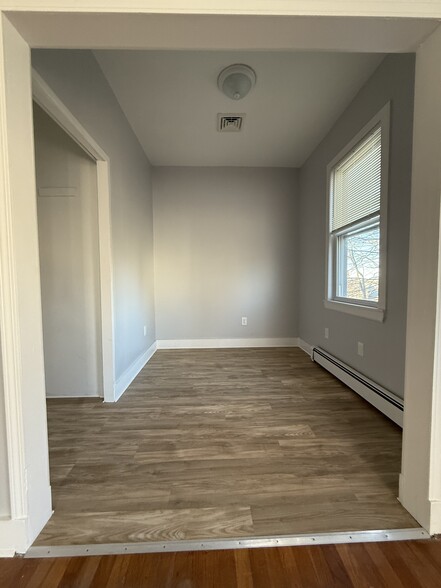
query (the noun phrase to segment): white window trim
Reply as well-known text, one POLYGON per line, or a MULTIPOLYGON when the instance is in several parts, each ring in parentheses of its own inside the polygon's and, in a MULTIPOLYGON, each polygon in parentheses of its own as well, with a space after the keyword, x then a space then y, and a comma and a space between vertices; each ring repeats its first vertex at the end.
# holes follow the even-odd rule
POLYGON ((382 322, 385 316, 386 308, 387 242, 387 222, 388 200, 389 168, 390 124, 390 102, 388 102, 327 165, 326 232, 326 287, 324 305, 326 309, 334 310, 357 316, 382 322), (381 177, 380 226, 380 256, 379 299, 375 306, 361 302, 341 300, 334 297, 335 262, 331 245, 330 216, 331 194, 331 178, 334 167, 365 137, 378 125, 381 125, 381 139, 382 143, 381 156, 381 177))

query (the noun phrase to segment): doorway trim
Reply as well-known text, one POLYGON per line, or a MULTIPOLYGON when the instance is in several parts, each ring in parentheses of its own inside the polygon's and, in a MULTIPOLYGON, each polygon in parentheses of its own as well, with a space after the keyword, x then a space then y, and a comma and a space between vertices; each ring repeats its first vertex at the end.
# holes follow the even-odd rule
POLYGON ((110 179, 110 160, 107 154, 96 142, 37 72, 32 68, 32 89, 33 99, 74 141, 93 158, 96 163, 97 171, 98 225, 100 280, 101 337, 102 357, 103 395, 105 402, 115 402, 115 363, 113 313, 113 287, 112 264, 110 179))
MULTIPOLYGON (((47 521, 50 505, 44 394, 44 372, 42 367, 41 316, 39 309, 37 245, 31 122, 30 47, 48 47, 50 28, 44 27, 40 40, 33 29, 31 38, 18 23, 14 26, 8 21, 8 10, 29 14, 32 24, 38 14, 48 15, 48 2, 43 0, 8 0, 0 10, 0 179, 1 241, 3 245, 0 258, 0 310, 7 427, 7 439, 11 494, 11 520, 0 521, 0 536, 8 547, 15 544, 25 549, 47 521), (10 525, 16 529, 17 540, 9 530, 10 525), (30 286, 34 288, 34 296, 27 295, 30 286)), ((412 230, 410 266, 422 280, 414 279, 408 303, 408 357, 403 455, 403 472, 400 497, 405 507, 431 532, 441 532, 441 517, 430 526, 433 510, 441 504, 440 475, 431 475, 435 457, 439 452, 440 434, 434 430, 433 409, 440 409, 440 387, 433 383, 434 350, 436 337, 426 326, 434 323, 437 313, 433 305, 421 302, 428 291, 430 302, 439 289, 436 284, 439 243, 439 200, 441 181, 438 173, 440 101, 432 98, 439 93, 439 48, 435 47, 436 37, 440 43, 441 29, 437 30, 417 49, 417 72, 424 73, 416 80, 416 88, 420 93, 419 116, 415 118, 415 136, 419 141, 418 149, 414 146, 413 172, 418 168, 418 178, 413 180, 412 197, 412 230), (430 98, 431 117, 427 113, 427 102, 430 98), (427 252, 431 253, 428 272, 427 252), (426 254, 421 264, 421 253, 426 254)), ((324 8, 324 1, 292 0, 288 9, 285 2, 242 0, 236 4, 223 0, 208 9, 195 0, 170 0, 165 8, 154 7, 152 2, 128 0, 123 7, 115 8, 117 0, 103 0, 92 5, 86 0, 59 0, 56 7, 53 1, 49 3, 56 12, 87 13, 91 11, 99 15, 112 12, 144 14, 161 12, 274 15, 279 14, 334 16, 411 17, 438 19, 441 14, 439 0, 430 0, 423 5, 398 0, 388 3, 354 1, 349 9, 347 1, 339 0, 324 8)), ((97 39, 96 29, 86 27, 77 34, 77 48, 84 44, 88 33, 97 39)), ((107 166, 107 173, 103 181, 109 183, 107 166)))

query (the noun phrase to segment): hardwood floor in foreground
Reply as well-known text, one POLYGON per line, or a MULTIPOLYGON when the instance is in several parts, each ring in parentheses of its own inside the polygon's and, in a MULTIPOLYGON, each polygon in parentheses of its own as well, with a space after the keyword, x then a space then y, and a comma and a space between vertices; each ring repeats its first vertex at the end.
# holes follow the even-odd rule
POLYGON ((48 414, 51 478, 55 513, 34 545, 58 545, 236 537, 414 527, 418 525, 397 501, 401 454, 401 430, 297 349, 256 349, 158 351, 117 404, 105 404, 95 399, 48 400, 48 414))
POLYGON ((68 587, 97 588, 117 587, 123 588, 291 588, 437 588, 441 585, 441 541, 424 541, 356 544, 225 551, 175 553, 45 559, 0 559, 0 586, 7 588, 64 588, 68 587))

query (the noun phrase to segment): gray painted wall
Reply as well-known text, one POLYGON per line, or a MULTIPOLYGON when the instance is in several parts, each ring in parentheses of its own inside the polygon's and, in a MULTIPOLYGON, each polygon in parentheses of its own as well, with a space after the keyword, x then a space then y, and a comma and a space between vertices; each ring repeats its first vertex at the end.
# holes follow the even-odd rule
MULTIPOLYGON (((156 322, 158 339, 281 337, 300 336, 309 343, 320 345, 397 394, 403 394, 413 95, 414 55, 392 55, 387 57, 300 171, 298 191, 295 170, 235 168, 159 168, 154 171, 156 322), (387 315, 383 324, 324 309, 325 274, 326 200, 326 164, 388 100, 392 100, 388 253, 389 257, 387 315), (361 359, 356 353, 357 340, 365 343, 365 356, 361 359), (248 316, 248 327, 240 327, 240 316, 248 316), (324 340, 324 327, 330 328, 330 340, 324 340)), ((33 52, 33 65, 111 157, 112 219, 114 270, 116 366, 118 376, 155 340, 153 276, 153 228, 151 174, 148 162, 92 54, 87 51, 38 51, 33 52), (143 337, 143 324, 148 327, 148 337, 143 337)))
POLYGON ((296 260, 297 238, 297 171, 292 169, 248 168, 220 168, 163 167, 153 169, 155 269, 156 331, 158 339, 245 338, 297 337, 297 275, 296 260), (248 316, 248 327, 241 326, 241 316, 248 316))
POLYGON ((115 344, 116 352, 116 377, 120 376, 155 340, 153 274, 153 235, 151 169, 149 163, 92 53, 88 51, 52 50, 33 50, 31 63, 66 106, 110 157, 111 172, 111 208, 113 259, 115 344), (143 326, 147 325, 147 337, 143 333, 143 326))
POLYGON ((299 180, 300 194, 300 243, 299 336, 310 344, 320 346, 396 394, 403 396, 404 376, 410 201, 414 77, 414 55, 388 55, 330 132, 301 168, 299 180), (387 315, 383 323, 347 315, 337 311, 324 309, 323 303, 325 288, 326 200, 326 165, 380 109, 389 100, 391 100, 391 129, 388 218, 387 315), (358 357, 356 348, 358 340, 364 343, 364 358, 358 357), (329 341, 324 338, 324 327, 330 330, 329 341))
POLYGON ((46 391, 47 396, 103 396, 100 297, 97 180, 96 163, 38 106, 34 105, 34 124, 40 264, 42 299, 46 391), (76 190, 75 196, 39 196, 38 188, 71 188, 76 190))

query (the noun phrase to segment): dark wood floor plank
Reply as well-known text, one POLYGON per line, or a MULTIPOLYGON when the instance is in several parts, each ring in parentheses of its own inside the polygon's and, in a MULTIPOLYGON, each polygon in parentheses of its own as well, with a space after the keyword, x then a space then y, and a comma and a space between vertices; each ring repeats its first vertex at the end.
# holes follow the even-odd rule
POLYGON ((27 561, 23 565, 20 569, 15 575, 15 576, 9 579, 10 583, 19 588, 24 588, 31 579, 33 574, 35 571, 35 562, 27 561))
MULTIPOLYGON (((51 568, 55 563, 51 560, 45 560, 47 561, 34 562, 34 568, 32 574, 25 585, 26 588, 39 588, 42 586, 44 586, 45 580, 51 568)), ((0 586, 3 585, 0 580, 0 586)))
POLYGON ((173 575, 170 583, 170 587, 195 588, 215 588, 222 586, 236 588, 236 572, 234 555, 231 551, 208 552, 177 553, 174 560, 173 575))
MULTIPOLYGON (((389 588, 383 579, 377 568, 374 564, 368 552, 363 544, 359 543, 351 546, 344 544, 336 547, 354 584, 359 583, 361 588, 365 587, 370 588, 373 586, 380 588, 389 588), (363 579, 362 583, 359 578, 363 579)), ((396 588, 393 584, 390 588, 396 588)))
MULTIPOLYGON (((334 567, 329 565, 329 559, 325 557, 324 550, 317 550, 313 547, 307 547, 314 570, 317 581, 323 583, 323 585, 330 588, 334 588, 337 586, 341 586, 340 577, 334 575, 334 567)), ((348 585, 350 586, 350 581, 348 585)))
MULTIPOLYGON (((111 577, 113 569, 117 561, 124 561, 129 558, 118 560, 117 556, 109 556, 105 557, 98 557, 98 564, 94 575, 90 583, 90 588, 100 588, 100 586, 107 586, 111 577)), ((124 576, 122 576, 120 582, 113 586, 122 586, 124 580, 124 576)))
POLYGON ((61 581, 63 588, 88 588, 92 582, 98 567, 100 559, 99 557, 89 557, 87 558, 72 558, 61 581))
POLYGON ((425 580, 430 585, 436 585, 437 581, 441 587, 440 574, 436 566, 433 565, 431 559, 422 554, 420 550, 416 549, 414 545, 406 542, 402 546, 400 553, 404 561, 406 561, 409 568, 411 568, 416 578, 421 582, 421 578, 425 578, 425 580))
MULTIPOLYGON (((404 549, 402 544, 400 543, 387 544, 387 546, 379 545, 384 555, 403 585, 407 588, 420 588, 420 581, 415 575, 413 570, 406 558, 403 558, 404 549)), ((375 565, 381 566, 381 561, 374 559, 375 565)), ((431 542, 423 541, 424 545, 431 542)))
POLYGON ((41 583, 41 588, 58 588, 63 586, 62 579, 68 565, 72 558, 58 558, 60 559, 50 560, 52 565, 46 575, 43 579, 41 583))
POLYGON ((284 573, 290 581, 289 586, 293 588, 302 588, 301 580, 301 576, 299 572, 299 563, 296 558, 292 557, 292 548, 288 547, 289 548, 280 549, 280 558, 284 569, 284 573))
POLYGON ((277 548, 265 549, 167 553, 92 557, 25 560, 21 558, 0 561, 0 587, 5 588, 15 588, 20 585, 20 579, 26 579, 26 588, 66 588, 70 586, 85 588, 304 588, 439 588, 441 584, 441 573, 438 565, 441 560, 441 540, 418 541, 277 548))
POLYGON ((7 586, 11 584, 12 580, 17 573, 19 573, 19 567, 17 564, 17 559, 12 559, 4 558, 0 560, 0 586, 7 586))
MULTIPOLYGON (((148 554, 142 558, 134 555, 127 556, 128 560, 127 572, 125 578, 123 586, 129 588, 136 586, 154 586, 153 582, 157 582, 157 572, 161 562, 161 554, 158 554, 156 561, 156 566, 151 567, 152 559, 148 554)), ((161 566, 162 577, 161 582, 164 586, 168 585, 167 573, 164 573, 164 570, 161 566)), ((170 559, 169 557, 168 567, 172 567, 170 564, 170 559)))
POLYGON ((427 560, 430 561, 431 565, 436 568, 437 572, 441 575, 441 558, 439 549, 440 543, 440 539, 432 541, 428 542, 414 542, 413 545, 414 550, 418 552, 423 560, 427 560))
POLYGON ((323 581, 329 582, 328 571, 326 568, 321 569, 322 575, 317 575, 317 569, 314 564, 313 555, 308 547, 300 547, 296 552, 295 558, 298 576, 299 586, 316 586, 323 581))
POLYGON ((280 549, 274 552, 271 550, 256 549, 250 551, 249 558, 253 582, 253 588, 286 588, 293 585, 290 580, 286 577, 285 570, 281 564, 280 555, 280 549))
POLYGON ((384 554, 380 545, 375 543, 368 543, 363 546, 373 562, 376 562, 375 567, 380 575, 385 586, 393 588, 406 588, 407 584, 403 584, 403 583, 384 554))
MULTIPOLYGON (((318 553, 321 552, 327 564, 332 576, 333 586, 340 588, 352 588, 354 585, 337 550, 335 545, 326 545, 317 550, 318 553)), ((320 571, 318 572, 318 573, 321 578, 320 571)))
MULTIPOLYGON (((124 586, 129 567, 130 561, 129 557, 124 557, 118 556, 113 559, 113 564, 111 568, 110 573, 107 578, 107 583, 103 584, 108 588, 121 588, 124 586)), ((99 588, 100 584, 97 584, 97 588, 99 588)), ((108 558, 102 558, 103 561, 108 558)), ((97 571, 98 574, 99 567, 97 571)))
POLYGON ((250 554, 249 550, 242 549, 233 551, 235 564, 236 574, 236 585, 241 588, 254 588, 254 586, 250 562, 250 554))

